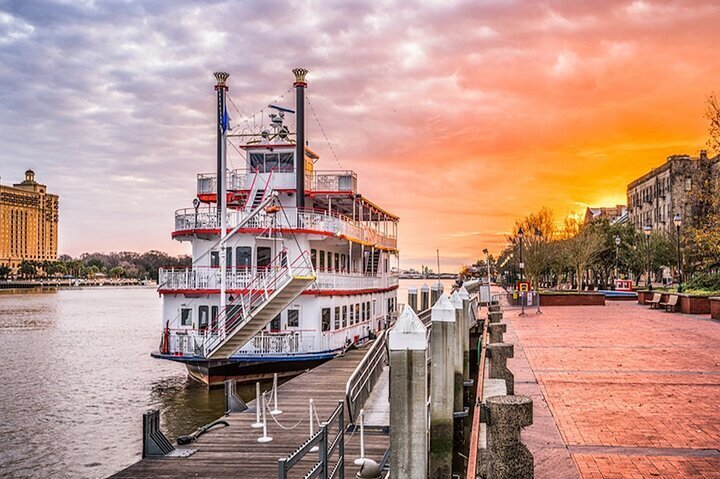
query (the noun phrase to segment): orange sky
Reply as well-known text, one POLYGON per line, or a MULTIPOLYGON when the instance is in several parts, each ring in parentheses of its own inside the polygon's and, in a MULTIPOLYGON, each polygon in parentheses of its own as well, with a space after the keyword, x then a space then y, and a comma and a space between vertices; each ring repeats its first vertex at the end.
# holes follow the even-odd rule
MULTIPOLYGON (((625 203, 625 184, 677 153, 695 154, 705 146, 707 123, 703 116, 705 96, 719 88, 720 5, 715 1, 654 1, 550 2, 520 1, 336 2, 332 6, 316 1, 245 2, 217 1, 202 6, 183 0, 168 4, 139 0, 126 4, 81 2, 37 9, 23 1, 0 13, 0 26, 8 33, 0 46, 4 67, 0 77, 6 87, 0 92, 0 173, 3 182, 19 181, 25 168, 34 166, 39 180, 61 195, 60 252, 160 249, 179 254, 189 250, 170 239, 174 209, 191 206, 196 172, 214 170, 213 70, 230 71, 230 94, 244 114, 253 113, 291 86, 291 67, 309 68, 309 95, 343 167, 358 171, 360 192, 401 217, 400 246, 403 267, 433 264, 437 247, 448 269, 474 261, 485 247, 499 252, 515 219, 547 205, 559 216, 597 206, 625 203), (103 32, 113 30, 115 39, 108 44, 103 32)), ((308 121, 309 144, 322 155, 318 169, 339 169, 312 117, 308 121)))

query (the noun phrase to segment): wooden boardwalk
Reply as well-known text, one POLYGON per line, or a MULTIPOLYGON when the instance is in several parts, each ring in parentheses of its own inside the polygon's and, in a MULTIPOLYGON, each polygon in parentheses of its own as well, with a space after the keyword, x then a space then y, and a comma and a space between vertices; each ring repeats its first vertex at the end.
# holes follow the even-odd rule
MULTIPOLYGON (((250 427, 255 422, 254 401, 249 403, 251 410, 241 413, 233 413, 225 418, 231 425, 210 430, 187 448, 198 450, 189 457, 154 457, 145 459, 112 476, 120 478, 188 478, 277 478, 278 459, 286 457, 293 452, 309 438, 308 402, 313 399, 320 421, 326 420, 345 396, 345 387, 347 380, 370 347, 366 346, 360 349, 350 351, 292 379, 278 387, 278 408, 284 412, 275 418, 283 426, 290 429, 283 429, 267 415, 268 433, 273 439, 270 443, 258 443, 256 439, 262 435, 262 430, 250 427)), ((379 463, 389 446, 389 434, 366 431, 365 455, 379 463)), ((353 435, 345 433, 345 477, 355 477, 358 467, 352 463, 359 455, 359 431, 353 435)), ((288 477, 303 477, 318 458, 318 453, 311 453, 291 470, 288 477)))

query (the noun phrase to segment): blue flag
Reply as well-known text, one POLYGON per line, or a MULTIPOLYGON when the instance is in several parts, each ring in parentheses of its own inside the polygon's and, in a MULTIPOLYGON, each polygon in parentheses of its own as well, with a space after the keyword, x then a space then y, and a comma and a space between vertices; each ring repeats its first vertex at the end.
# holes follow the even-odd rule
POLYGON ((226 132, 230 127, 230 118, 227 111, 227 107, 225 105, 225 107, 221 121, 222 132, 226 132))

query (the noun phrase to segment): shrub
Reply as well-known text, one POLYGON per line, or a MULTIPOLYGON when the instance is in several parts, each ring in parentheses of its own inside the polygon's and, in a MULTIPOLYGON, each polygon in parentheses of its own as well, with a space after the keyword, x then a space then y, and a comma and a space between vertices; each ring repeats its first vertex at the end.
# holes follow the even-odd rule
POLYGON ((720 273, 709 274, 708 272, 694 275, 687 283, 686 289, 692 290, 720 291, 720 273))

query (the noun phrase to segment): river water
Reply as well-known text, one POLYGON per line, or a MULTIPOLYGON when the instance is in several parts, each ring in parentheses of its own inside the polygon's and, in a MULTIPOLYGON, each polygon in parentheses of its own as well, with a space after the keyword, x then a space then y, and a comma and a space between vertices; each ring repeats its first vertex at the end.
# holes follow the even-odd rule
MULTIPOLYGON (((0 294, 0 431, 0 476, 21 478, 54 477, 90 478, 105 477, 139 460, 142 446, 142 414, 149 409, 159 409, 161 413, 161 428, 171 440, 219 417, 223 413, 224 401, 222 388, 209 390, 188 380, 183 365, 151 358, 149 352, 158 348, 161 301, 153 287, 107 288, 102 287, 40 293, 0 294)), ((405 304, 409 285, 421 286, 425 281, 401 280, 397 301, 405 304)), ((240 392, 244 396, 253 395, 253 386, 240 392)), ((453 281, 443 281, 448 292, 453 281)))

